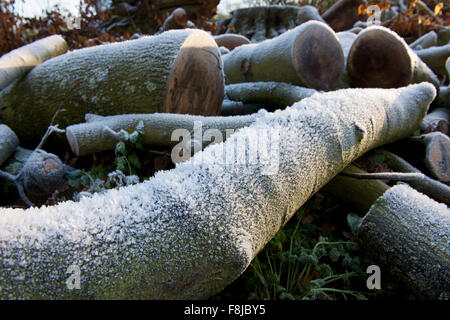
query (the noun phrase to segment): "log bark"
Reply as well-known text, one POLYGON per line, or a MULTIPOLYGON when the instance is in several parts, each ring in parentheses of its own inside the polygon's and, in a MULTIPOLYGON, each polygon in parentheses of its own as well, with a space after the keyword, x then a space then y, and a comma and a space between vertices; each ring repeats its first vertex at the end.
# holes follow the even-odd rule
POLYGON ((395 33, 386 28, 379 26, 372 26, 359 33, 350 50, 347 61, 348 65, 348 71, 354 85, 360 87, 394 88, 404 86, 413 83, 419 83, 423 81, 427 81, 431 83, 438 89, 440 84, 439 80, 433 72, 406 43, 404 40, 395 33))
POLYGON ((188 20, 187 14, 185 10, 182 8, 177 8, 165 19, 163 24, 161 28, 161 32, 172 30, 182 29, 189 28, 195 28, 195 24, 192 21, 188 20))
MULTIPOLYGON (((409 136, 419 125, 435 95, 435 89, 427 83, 395 90, 345 90, 315 95, 299 102, 291 108, 261 117, 254 124, 235 133, 224 143, 214 145, 197 154, 188 162, 180 164, 173 170, 158 173, 147 182, 114 190, 75 202, 65 202, 52 207, 34 208, 27 210, 0 209, 0 239, 1 253, 0 298, 54 298, 201 299, 217 293, 236 278, 247 268, 254 257, 307 199, 355 159, 370 149, 409 136), (223 150, 232 150, 246 139, 278 130, 277 139, 273 140, 277 157, 263 156, 260 161, 242 164, 239 156, 227 162, 223 150), (71 275, 66 273, 69 266, 76 267, 82 279, 79 290, 69 290, 65 282, 71 275)), ((243 153, 249 152, 249 146, 242 149, 243 153)))
POLYGON ((409 45, 411 49, 415 50, 419 50, 424 49, 435 46, 437 45, 437 41, 438 37, 437 33, 435 31, 431 31, 420 37, 409 45))
POLYGON ((0 59, 0 91, 16 80, 24 75, 34 67, 53 57, 55 57, 64 53, 68 50, 68 46, 65 40, 59 35, 54 35, 36 41, 32 43, 12 51, 4 55, 0 59))
POLYGON ((322 14, 322 18, 327 22, 334 31, 338 32, 347 30, 352 28, 355 22, 362 20, 367 20, 367 14, 359 14, 358 7, 366 3, 366 0, 339 0, 332 6, 322 14))
POLYGON ((67 109, 57 120, 61 128, 74 123, 82 122, 85 113, 95 113, 105 115, 129 113, 141 113, 162 112, 213 115, 219 114, 224 91, 222 64, 217 46, 212 37, 204 31, 190 29, 169 31, 157 36, 150 36, 130 41, 78 50, 50 60, 33 69, 25 78, 4 90, 0 94, 0 120, 14 130, 23 144, 30 145, 43 135, 54 113, 61 108, 67 109))
POLYGON ((340 44, 343 51, 344 61, 344 72, 342 77, 339 83, 336 88, 339 89, 347 88, 351 87, 352 83, 350 76, 348 72, 348 58, 350 50, 353 44, 357 37, 356 33, 345 31, 343 32, 338 32, 336 35, 338 38, 340 44))
POLYGON ((450 255, 448 243, 450 235, 450 211, 448 207, 435 201, 405 185, 399 185, 391 188, 378 200, 374 204, 362 221, 357 234, 358 241, 363 249, 376 261, 380 263, 396 277, 407 284, 417 294, 421 297, 431 299, 437 299, 450 292, 450 255))
MULTIPOLYGON (((426 176, 421 180, 409 181, 407 182, 410 186, 419 191, 439 202, 445 203, 448 206, 450 206, 450 187, 427 176, 426 176)), ((384 157, 384 160, 391 169, 395 171, 402 172, 410 172, 421 173, 421 171, 416 168, 400 157, 386 150, 378 149, 373 151, 372 155, 380 155, 384 157)))
POLYGON ((276 37, 291 29, 308 21, 313 20, 325 22, 320 15, 315 7, 309 5, 300 7, 296 6, 288 6, 269 5, 271 6, 243 8, 232 11, 232 18, 227 27, 224 33, 238 33, 244 35, 253 42, 257 42, 276 37))
POLYGON ((447 71, 445 67, 446 61, 450 55, 450 43, 443 46, 437 46, 415 51, 422 61, 426 63, 427 65, 434 73, 442 75, 447 75, 447 71))
POLYGON ((313 89, 305 88, 285 83, 277 82, 249 82, 247 83, 240 83, 228 85, 225 88, 226 95, 229 99, 246 103, 267 104, 275 105, 281 107, 291 106, 291 105, 318 92, 313 89))
POLYGON ((226 34, 214 36, 214 39, 219 47, 223 46, 224 47, 230 50, 230 51, 239 46, 246 44, 250 44, 250 40, 244 36, 237 34, 233 34, 230 33, 226 34))
POLYGON ((421 129, 424 133, 428 133, 438 131, 443 133, 449 136, 450 109, 445 108, 436 108, 425 117, 421 125, 421 129))
POLYGON ((0 165, 1 165, 14 153, 16 149, 19 145, 19 141, 15 133, 7 126, 3 124, 0 124, 0 165))
POLYGON ((344 59, 341 47, 335 34, 331 29, 323 23, 316 21, 310 21, 273 39, 267 40, 257 44, 242 45, 223 57, 226 84, 245 82, 270 81, 285 82, 300 86, 304 86, 320 90, 332 90, 340 80, 344 71, 344 59))

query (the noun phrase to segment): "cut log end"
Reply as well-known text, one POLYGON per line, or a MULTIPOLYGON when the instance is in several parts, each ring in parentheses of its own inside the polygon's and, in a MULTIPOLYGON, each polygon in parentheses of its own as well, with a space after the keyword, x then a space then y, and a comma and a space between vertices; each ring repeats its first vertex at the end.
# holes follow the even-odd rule
POLYGON ((348 71, 355 85, 361 87, 395 88, 408 85, 412 77, 411 58, 406 47, 392 34, 379 29, 375 29, 367 31, 356 39, 349 53, 348 62, 348 71))
POLYGON ((214 39, 205 32, 198 31, 192 33, 184 42, 174 63, 169 78, 164 103, 164 111, 168 113, 186 113, 196 115, 203 115, 207 116, 220 115, 221 105, 224 95, 224 88, 223 67, 219 49, 214 39))
POLYGON ((320 90, 332 90, 337 85, 344 73, 344 57, 342 49, 336 36, 330 28, 317 24, 313 24, 309 26, 296 38, 293 49, 293 61, 296 72, 301 81, 308 87, 320 90))

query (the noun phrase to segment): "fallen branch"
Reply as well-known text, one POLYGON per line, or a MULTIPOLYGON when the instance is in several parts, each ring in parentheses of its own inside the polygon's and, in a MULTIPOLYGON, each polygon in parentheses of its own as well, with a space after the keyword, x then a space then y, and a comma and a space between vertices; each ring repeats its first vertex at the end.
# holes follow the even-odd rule
POLYGON ((230 50, 230 51, 239 46, 246 44, 250 44, 250 40, 244 36, 237 34, 233 34, 230 33, 226 34, 214 36, 214 39, 219 47, 223 46, 224 47, 230 50))
POLYGON ((188 20, 187 14, 185 10, 182 8, 177 8, 167 17, 163 24, 161 28, 161 32, 172 30, 189 28, 193 28, 196 26, 195 25, 192 21, 188 20))
POLYGON ((316 21, 310 21, 275 38, 257 44, 243 45, 234 49, 223 57, 226 84, 245 82, 270 81, 287 82, 295 85, 304 86, 320 90, 329 90, 335 87, 344 72, 344 60, 342 50, 335 33, 324 23, 316 21))
POLYGON ((389 29, 379 26, 372 26, 359 33, 352 46, 348 56, 347 63, 348 71, 354 86, 363 87, 394 88, 404 86, 408 84, 426 81, 430 82, 438 89, 440 84, 439 80, 433 72, 406 43, 403 39, 389 29))
POLYGON ((52 116, 60 107, 61 101, 66 100, 64 107, 66 111, 58 123, 63 127, 83 121, 85 113, 111 114, 164 112, 215 115, 219 114, 224 92, 222 64, 216 43, 210 35, 203 31, 191 29, 168 31, 157 36, 148 36, 134 40, 82 49, 51 59, 36 67, 21 80, 0 92, 0 120, 14 130, 24 145, 34 145, 38 137, 44 133, 52 116))
POLYGON ((421 60, 427 64, 427 65, 434 73, 442 75, 447 75, 447 71, 445 67, 446 61, 450 55, 450 43, 443 46, 435 46, 420 50, 416 50, 416 54, 419 56, 421 60))
POLYGON ((299 102, 294 107, 258 118, 254 124, 235 133, 223 143, 213 145, 198 153, 188 162, 179 164, 175 169, 158 173, 147 182, 95 195, 91 198, 83 198, 78 202, 65 202, 55 206, 24 210, 0 209, 0 243, 1 251, 0 298, 115 298, 126 297, 130 299, 202 299, 217 293, 241 274, 256 255, 306 200, 355 159, 371 149, 409 136, 419 125, 435 95, 435 89, 427 83, 394 90, 345 90, 315 95, 299 102), (260 161, 243 164, 239 155, 228 162, 222 152, 239 146, 246 155, 252 146, 244 146, 242 141, 273 133, 274 129, 278 138, 274 141, 275 153, 260 157, 260 161), (80 290, 71 290, 66 286, 68 267, 77 269, 82 278, 80 290))
POLYGON ((421 173, 410 173, 388 172, 384 172, 366 173, 362 172, 358 173, 354 172, 343 172, 339 173, 345 176, 358 179, 373 180, 388 180, 409 181, 413 181, 425 179, 425 175, 421 173))
MULTIPOLYGON (((421 180, 408 181, 409 185, 419 191, 436 200, 436 201, 444 203, 450 206, 450 187, 427 176, 421 180)), ((400 157, 386 150, 378 149, 373 151, 372 155, 382 155, 384 158, 384 160, 391 169, 402 172, 412 172, 421 173, 419 170, 411 165, 406 161, 400 157)))
POLYGON ((419 50, 424 49, 435 46, 437 45, 437 41, 438 37, 437 33, 435 31, 431 31, 420 37, 409 45, 411 49, 415 50, 419 50))
POLYGON ((53 57, 55 57, 64 53, 68 50, 68 46, 65 40, 59 35, 54 35, 39 40, 14 50, 4 55, 0 59, 0 91, 13 82, 24 75, 34 67, 53 57))
POLYGON ((376 261, 380 263, 396 277, 408 285, 414 292, 422 297, 433 299, 441 298, 450 291, 450 275, 448 271, 449 261, 448 243, 450 226, 450 211, 445 205, 436 202, 406 185, 399 185, 391 188, 380 198, 376 201, 362 221, 357 233, 358 241, 363 249, 376 261))
POLYGON ((16 135, 8 126, 1 124, 0 125, 0 165, 2 165, 14 152, 19 145, 19 141, 16 135))

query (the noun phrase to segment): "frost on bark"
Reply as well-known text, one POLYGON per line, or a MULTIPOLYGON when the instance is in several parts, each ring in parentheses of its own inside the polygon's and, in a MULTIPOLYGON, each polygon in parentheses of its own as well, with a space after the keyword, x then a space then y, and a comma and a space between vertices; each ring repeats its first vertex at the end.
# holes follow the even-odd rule
POLYGON ((34 67, 53 57, 55 57, 64 53, 68 50, 68 46, 65 40, 59 35, 54 35, 39 40, 14 50, 4 55, 0 59, 0 91, 16 80, 24 75, 34 67))
POLYGON ((426 63, 430 69, 437 74, 443 75, 447 75, 446 65, 446 61, 450 55, 450 43, 443 46, 435 46, 420 50, 417 50, 416 53, 422 61, 426 63))
POLYGON ((187 162, 179 164, 172 170, 159 172, 147 182, 83 198, 78 202, 67 201, 52 207, 33 208, 26 210, 0 209, 1 298, 133 298, 184 299, 205 298, 218 292, 235 279, 246 269, 255 256, 300 207, 316 192, 356 158, 371 149, 408 136, 419 126, 435 94, 434 86, 425 83, 398 89, 352 89, 314 95, 284 110, 264 114, 251 125, 236 132, 223 143, 215 144, 196 154, 187 162), (265 134, 277 137, 269 150, 261 151, 259 161, 242 162, 242 156, 252 151, 257 138, 265 134), (69 290, 66 285, 68 266, 78 266, 82 278, 80 290, 69 290))
POLYGON ((409 45, 411 49, 418 50, 423 49, 437 45, 438 37, 437 33, 435 31, 431 31, 420 37, 409 45))
POLYGON ((0 124, 0 165, 2 165, 14 152, 18 146, 19 145, 19 141, 15 133, 7 126, 3 124, 0 124))
POLYGON ((224 92, 222 64, 217 46, 213 38, 204 31, 190 29, 169 31, 157 36, 148 36, 133 40, 77 50, 49 60, 36 67, 22 79, 0 93, 0 121, 11 127, 24 145, 32 145, 42 136, 56 111, 63 107, 66 111, 58 115, 58 124, 62 127, 72 124, 82 122, 86 113, 94 113, 102 115, 162 112, 219 115, 224 92))
POLYGON ((394 32, 386 28, 378 26, 371 26, 359 33, 352 45, 348 55, 347 64, 348 72, 354 86, 361 87, 392 88, 401 87, 413 83, 419 83, 425 81, 432 83, 438 90, 440 82, 437 77, 433 72, 406 43, 405 41, 394 32))
POLYGON ((316 21, 309 21, 273 39, 266 40, 257 44, 243 45, 223 56, 225 79, 227 84, 244 82, 271 81, 285 82, 321 90, 332 90, 340 80, 344 71, 344 61, 342 49, 333 30, 324 23, 316 21))
POLYGON ((231 20, 226 26, 226 30, 219 30, 219 32, 242 34, 253 42, 257 42, 276 37, 291 29, 308 21, 313 20, 325 22, 320 15, 315 7, 307 5, 299 7, 297 6, 289 6, 269 5, 271 6, 242 8, 232 11, 232 16, 231 20))
POLYGON ((437 202, 405 185, 398 185, 391 188, 375 202, 363 220, 357 234, 358 239, 363 249, 376 261, 380 263, 393 273, 393 275, 404 282, 418 294, 424 298, 437 299, 450 292, 450 250, 449 246, 450 234, 450 209, 445 205, 437 202))

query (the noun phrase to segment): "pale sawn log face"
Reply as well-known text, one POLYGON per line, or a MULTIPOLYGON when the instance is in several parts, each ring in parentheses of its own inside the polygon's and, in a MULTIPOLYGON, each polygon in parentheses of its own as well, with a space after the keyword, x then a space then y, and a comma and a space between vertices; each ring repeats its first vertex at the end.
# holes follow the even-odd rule
POLYGON ((174 111, 174 103, 184 103, 187 97, 194 102, 203 101, 199 104, 189 106, 189 111, 196 114, 203 113, 211 114, 218 112, 220 105, 217 101, 223 98, 222 70, 221 70, 218 50, 214 40, 204 31, 190 29, 168 31, 160 35, 143 37, 139 39, 82 49, 51 59, 36 67, 22 79, 0 92, 0 121, 11 127, 16 133, 24 146, 30 145, 34 146, 46 130, 55 112, 61 108, 67 110, 58 115, 56 122, 63 128, 68 125, 82 122, 86 113, 105 115, 136 113, 166 112, 166 103, 170 111, 174 111), (196 67, 195 73, 190 76, 195 79, 204 78, 210 81, 195 85, 180 69, 181 62, 188 63, 192 71, 192 66, 196 67), (190 92, 188 97, 181 84, 174 86, 172 82, 185 80, 190 92), (188 51, 193 58, 195 51, 199 56, 191 61, 186 62, 185 55, 188 51), (191 37, 195 45, 188 49, 184 42, 189 43, 191 37))
POLYGON ((1 253, 0 294, 2 298, 149 298, 182 299, 205 298, 218 292, 235 279, 245 270, 255 256, 296 211, 303 204, 316 192, 352 161, 372 148, 409 136, 419 125, 435 95, 435 87, 425 83, 396 90, 352 89, 314 95, 285 110, 262 114, 250 127, 244 128, 232 135, 223 143, 213 145, 193 156, 192 162, 182 163, 172 170, 160 172, 145 183, 114 190, 75 202, 68 201, 52 207, 33 208, 26 210, 0 209, 0 243, 1 253), (274 165, 274 156, 267 161, 243 163, 235 159, 227 163, 221 150, 230 150, 247 138, 257 138, 264 132, 270 134, 278 130, 279 144, 274 145, 278 160, 278 171, 271 174, 265 171, 267 164, 274 165), (66 273, 70 265, 78 265, 82 279, 80 290, 69 290, 65 282, 71 275, 66 273))

